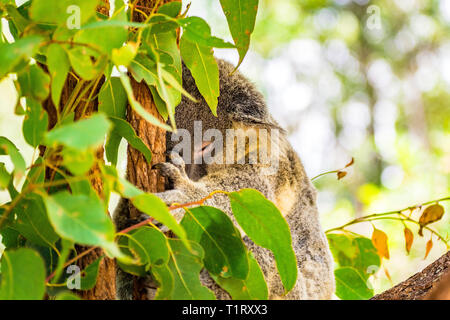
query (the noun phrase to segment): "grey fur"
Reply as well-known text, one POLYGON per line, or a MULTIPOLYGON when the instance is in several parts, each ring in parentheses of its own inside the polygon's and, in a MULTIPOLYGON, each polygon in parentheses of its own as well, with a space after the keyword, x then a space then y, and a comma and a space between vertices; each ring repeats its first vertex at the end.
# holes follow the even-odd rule
MULTIPOLYGON (((244 233, 244 241, 260 264, 268 284, 270 299, 331 299, 335 288, 333 269, 333 261, 325 235, 321 228, 316 203, 316 192, 306 174, 299 158, 287 140, 283 130, 277 142, 279 152, 276 156, 280 167, 276 173, 268 172, 268 166, 261 164, 215 164, 185 165, 181 157, 173 153, 169 162, 157 165, 161 172, 171 183, 174 189, 155 194, 168 204, 195 201, 205 197, 214 190, 235 191, 245 188, 253 188, 258 190, 277 205, 289 224, 298 264, 298 279, 295 288, 286 295, 277 271, 271 252, 254 244, 244 233)), ((200 102, 196 103, 184 97, 176 112, 177 127, 188 129, 192 136, 194 121, 201 120, 203 124, 203 132, 210 128, 219 129, 225 137, 225 130, 232 128, 279 128, 267 110, 263 97, 249 81, 238 72, 231 73, 235 67, 224 61, 218 60, 220 75, 220 95, 218 103, 218 117, 214 117, 198 90, 188 69, 183 65, 183 87, 200 102)), ((236 226, 237 224, 232 214, 227 195, 217 194, 203 204, 219 208, 228 214, 236 226)), ((230 299, 229 295, 215 283, 204 269, 200 276, 202 283, 213 291, 218 299, 230 299)), ((128 280, 122 276, 118 281, 118 298, 129 298, 129 284, 122 283, 128 280)), ((120 217, 127 206, 119 205, 114 218, 123 226, 120 217)), ((179 222, 183 216, 183 209, 172 211, 179 222)), ((175 145, 169 132, 167 142, 170 151, 175 145)))

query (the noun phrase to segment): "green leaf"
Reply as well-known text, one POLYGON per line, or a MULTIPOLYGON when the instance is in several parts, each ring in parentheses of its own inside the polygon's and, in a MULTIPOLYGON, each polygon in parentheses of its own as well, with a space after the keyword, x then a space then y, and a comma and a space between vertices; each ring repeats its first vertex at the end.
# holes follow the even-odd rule
POLYGON ((182 36, 180 44, 180 49, 184 62, 191 72, 197 86, 200 92, 209 106, 213 114, 217 116, 217 107, 220 88, 219 87, 219 72, 217 63, 213 55, 213 51, 210 47, 202 46, 197 43, 191 42, 184 36, 182 36))
POLYGON ((370 268, 380 266, 381 261, 376 249, 370 239, 363 237, 356 237, 352 235, 342 234, 328 234, 327 237, 330 245, 330 249, 337 264, 341 267, 352 267, 356 269, 365 280, 371 275, 374 270, 370 270, 370 268))
POLYGON ((291 236, 288 224, 280 212, 274 204, 266 199, 259 191, 251 189, 244 189, 237 192, 228 193, 233 213, 237 221, 247 235, 253 240, 255 244, 268 249, 273 253, 280 276, 286 292, 290 291, 295 285, 297 278, 297 266, 296 257, 293 249, 291 236))
POLYGON ((144 119, 150 123, 154 125, 162 128, 168 131, 172 131, 171 127, 162 122, 157 118, 144 109, 140 103, 135 99, 131 85, 130 81, 127 75, 121 73, 120 78, 123 86, 127 93, 129 103, 134 110, 144 119))
POLYGON ((72 173, 75 175, 83 175, 89 171, 92 167, 94 163, 95 159, 94 155, 91 150, 80 151, 75 149, 69 148, 65 148, 62 150, 63 162, 64 166, 72 173))
POLYGON ((204 254, 202 247, 198 244, 194 242, 190 242, 191 252, 180 240, 174 239, 168 239, 171 249, 171 253, 168 266, 173 276, 174 282, 174 286, 172 295, 169 299, 176 300, 211 300, 216 298, 212 292, 201 284, 199 277, 200 272, 202 268, 202 261, 204 254))
POLYGON ((146 56, 142 54, 138 54, 135 58, 130 64, 129 68, 131 73, 132 73, 133 77, 137 82, 141 82, 143 80, 150 86, 157 86, 157 73, 156 66, 155 62, 146 56))
POLYGON ((224 278, 219 276, 211 275, 217 284, 230 294, 233 300, 268 300, 268 290, 267 285, 265 281, 264 276, 257 262, 249 252, 248 256, 249 262, 249 273, 247 279, 243 280, 238 279, 234 278, 224 278))
POLYGON ((207 206, 202 206, 191 209, 186 209, 186 213, 180 225, 185 229, 189 240, 195 241, 201 245, 205 251, 204 263, 206 268, 210 273, 218 275, 224 278, 232 277, 240 279, 246 279, 249 271, 249 267, 246 249, 239 232, 235 227, 229 217, 219 209, 207 206))
POLYGON ((70 62, 75 72, 82 78, 86 80, 92 80, 99 74, 99 70, 97 70, 92 60, 88 50, 84 47, 77 47, 67 51, 70 62))
POLYGON ((82 300, 78 296, 70 292, 66 291, 63 292, 58 294, 55 298, 55 300, 82 300))
POLYGON ((250 36, 254 29, 258 7, 258 0, 220 0, 221 5, 227 20, 230 32, 232 36, 240 56, 239 62, 237 67, 241 64, 248 50, 250 42, 250 36))
POLYGON ((172 2, 166 3, 159 7, 157 12, 163 14, 164 14, 173 18, 177 17, 181 11, 182 5, 181 1, 174 1, 172 2))
MULTIPOLYGON (((117 261, 117 265, 124 271, 130 274, 142 277, 148 276, 146 266, 139 261, 139 257, 130 250, 129 244, 131 239, 129 235, 126 236, 120 236, 118 239, 118 243, 121 250, 124 254, 130 258, 130 262, 125 262, 117 261)), ((133 232, 131 230, 130 234, 133 232)))
MULTIPOLYGON (((4 246, 8 249, 13 248, 17 248, 17 247, 22 245, 21 243, 23 238, 21 237, 19 232, 9 227, 2 227, 0 234, 2 239, 1 241, 4 246)), ((0 212, 1 214, 1 209, 0 212)))
POLYGON ((219 38, 211 36, 211 30, 209 26, 206 21, 199 17, 194 17, 196 16, 177 20, 183 28, 183 36, 189 40, 195 43, 210 47, 223 48, 232 48, 236 47, 233 44, 226 42, 219 38))
POLYGON ((93 288, 95 286, 97 279, 99 271, 100 264, 104 257, 105 256, 98 257, 95 261, 90 264, 81 272, 80 283, 80 289, 83 290, 89 290, 93 288))
MULTIPOLYGON (((146 159, 149 164, 152 158, 152 154, 149 148, 145 144, 142 139, 137 136, 134 130, 129 123, 124 120, 113 117, 108 118, 113 124, 113 128, 112 133, 126 139, 131 146, 139 151, 143 154, 146 159)), ((112 156, 107 147, 107 148, 107 157, 110 162, 115 163, 117 159, 117 152, 112 156)))
POLYGON ((39 300, 43 298, 45 290, 45 268, 42 258, 34 250, 26 248, 21 248, 17 250, 7 250, 3 253, 1 261, 1 271, 2 279, 0 289, 0 300, 39 300))
POLYGON ((8 16, 8 17, 14 24, 14 25, 17 29, 18 32, 22 33, 25 29, 30 23, 30 21, 21 14, 17 8, 14 1, 11 1, 10 4, 5 5, 8 16))
POLYGON ((170 31, 173 31, 179 27, 178 23, 172 19, 171 19, 165 15, 161 14, 154 14, 149 20, 148 22, 152 28, 148 29, 151 34, 155 35, 156 33, 159 37, 159 35, 170 31))
POLYGON ((159 266, 167 264, 169 259, 169 249, 167 239, 162 232, 154 228, 146 227, 140 227, 137 231, 132 233, 128 241, 129 248, 139 259, 141 264, 146 264, 146 271, 152 266, 159 266))
POLYGON ((137 54, 138 48, 137 44, 133 42, 128 42, 123 46, 118 49, 113 49, 112 52, 112 60, 114 64, 118 66, 122 65, 126 67, 128 67, 131 62, 137 54))
POLYGON ((38 157, 32 166, 27 175, 24 183, 22 189, 26 188, 29 184, 31 181, 35 184, 43 183, 45 179, 45 169, 43 165, 43 159, 42 157, 38 157))
POLYGON ((0 190, 5 189, 7 188, 10 181, 11 177, 8 171, 7 171, 4 163, 0 163, 0 190))
POLYGON ((159 222, 162 223, 177 235, 185 244, 189 248, 189 244, 186 233, 182 226, 177 223, 174 217, 170 212, 164 202, 154 194, 141 194, 131 198, 132 203, 136 208, 142 212, 147 214, 155 219, 159 222))
POLYGON ((340 298, 344 300, 365 300, 370 299, 373 295, 373 291, 367 287, 366 282, 363 278, 358 271, 351 267, 342 267, 335 270, 336 286, 336 295, 340 298))
POLYGON ((27 97, 32 98, 38 101, 43 101, 48 97, 50 88, 50 78, 48 74, 43 71, 40 67, 35 64, 28 67, 28 68, 19 74, 18 79, 20 86, 21 95, 27 97))
POLYGON ((168 112, 166 104, 159 95, 155 86, 149 86, 152 96, 154 102, 160 115, 162 116, 165 121, 167 121, 168 117, 168 112))
POLYGON ((73 195, 66 191, 61 191, 44 199, 50 220, 57 233, 64 238, 68 239, 81 244, 89 245, 100 246, 106 250, 112 255, 116 255, 118 251, 117 245, 114 241, 115 231, 114 226, 106 211, 100 199, 93 195, 89 196, 85 195, 73 195))
POLYGON ((72 21, 73 18, 79 18, 81 24, 83 24, 95 15, 97 6, 99 5, 99 0, 60 0, 56 1, 52 0, 34 0, 31 5, 30 12, 30 17, 35 21, 41 23, 65 25, 72 21), (76 11, 77 7, 79 11, 79 16, 76 11))
MULTIPOLYGON (((167 93, 170 93, 170 89, 173 89, 184 95, 191 100, 195 102, 196 102, 196 99, 187 92, 182 86, 181 81, 176 79, 172 74, 172 73, 163 68, 161 64, 158 64, 157 66, 158 73, 158 77, 164 79, 164 81, 170 86, 166 86, 169 92, 167 93), (160 66, 162 68, 158 68, 160 66)), ((174 95, 171 95, 170 98, 171 104, 172 102, 174 106, 173 109, 178 104, 176 99, 174 95)), ((160 82, 160 86, 162 87, 162 83, 160 82)))
POLYGON ((168 265, 163 265, 159 266, 154 266, 150 269, 153 276, 159 284, 155 297, 155 300, 162 300, 169 299, 172 294, 174 287, 174 278, 172 274, 168 265))
POLYGON ((101 168, 103 175, 107 177, 106 183, 112 183, 112 189, 123 197, 129 199, 135 197, 139 195, 144 194, 144 192, 128 181, 124 178, 120 177, 115 166, 102 165, 101 168))
POLYGON ((18 72, 20 67, 27 66, 23 64, 24 61, 28 62, 29 59, 36 53, 38 49, 40 44, 44 41, 44 38, 37 36, 28 36, 30 37, 25 37, 18 40, 13 43, 0 44, 0 61, 2 62, 0 65, 0 80, 7 74, 11 72, 18 72))
POLYGON ((54 244, 59 238, 55 232, 49 221, 44 203, 41 197, 36 194, 29 194, 26 198, 19 202, 17 206, 13 210, 13 212, 17 217, 12 227, 21 233, 28 240, 38 245, 54 248, 54 244))
POLYGON ((103 25, 95 28, 83 29, 79 31, 75 36, 74 41, 78 43, 83 43, 94 47, 100 51, 111 56, 114 49, 118 49, 122 47, 123 43, 126 42, 128 34, 127 28, 120 26, 103 25))
POLYGON ((61 239, 61 248, 57 263, 54 269, 54 275, 52 279, 51 278, 51 283, 55 283, 59 280, 64 269, 64 265, 66 262, 70 254, 74 248, 74 243, 71 241, 65 239, 61 239))
POLYGON ((103 114, 95 114, 90 118, 67 124, 53 129, 46 134, 45 141, 48 146, 52 146, 60 144, 80 151, 95 148, 102 145, 107 134, 111 126, 111 124, 103 114))
POLYGON ((126 92, 123 87, 121 83, 119 78, 115 77, 105 82, 100 90, 98 99, 99 103, 99 111, 105 113, 106 115, 115 117, 123 119, 125 116, 127 104, 127 97, 126 92))
POLYGON ((24 137, 26 142, 32 146, 35 147, 39 146, 42 142, 44 134, 47 130, 48 122, 48 116, 47 112, 43 109, 40 103, 32 99, 27 99, 27 107, 22 129, 24 137))
POLYGON ((47 50, 47 64, 52 81, 51 84, 51 94, 52 100, 55 106, 59 106, 60 99, 63 88, 70 69, 70 62, 68 56, 66 52, 60 45, 56 44, 51 44, 47 50))
POLYGON ((5 137, 0 137, 0 155, 9 155, 12 163, 13 163, 14 167, 14 173, 20 178, 25 172, 26 168, 26 164, 24 159, 20 152, 17 148, 10 140, 5 137))

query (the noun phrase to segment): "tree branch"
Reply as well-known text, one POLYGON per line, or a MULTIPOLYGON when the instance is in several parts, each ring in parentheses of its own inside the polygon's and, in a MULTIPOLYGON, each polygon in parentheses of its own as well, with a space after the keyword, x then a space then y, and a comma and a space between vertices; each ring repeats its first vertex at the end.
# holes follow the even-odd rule
POLYGON ((401 283, 386 291, 373 297, 371 300, 413 300, 436 299, 445 299, 445 297, 450 298, 450 250, 448 252, 425 268, 423 271, 417 273, 401 283))

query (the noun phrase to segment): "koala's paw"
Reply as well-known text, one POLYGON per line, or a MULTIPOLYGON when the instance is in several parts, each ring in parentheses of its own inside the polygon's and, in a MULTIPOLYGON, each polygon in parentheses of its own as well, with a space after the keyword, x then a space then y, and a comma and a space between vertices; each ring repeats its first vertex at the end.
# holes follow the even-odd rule
POLYGON ((176 189, 194 183, 189 178, 186 173, 185 168, 185 163, 182 157, 178 154, 172 151, 169 155, 169 162, 166 162, 155 164, 152 168, 159 170, 160 174, 168 179, 170 184, 176 189))

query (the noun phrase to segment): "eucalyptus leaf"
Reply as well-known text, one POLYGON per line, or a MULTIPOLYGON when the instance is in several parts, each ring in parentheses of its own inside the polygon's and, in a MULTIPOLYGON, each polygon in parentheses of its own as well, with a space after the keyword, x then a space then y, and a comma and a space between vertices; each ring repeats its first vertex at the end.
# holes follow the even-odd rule
POLYGON ((0 136, 0 155, 9 155, 12 163, 13 163, 14 167, 14 173, 19 177, 21 177, 25 172, 26 168, 26 164, 24 159, 20 152, 17 148, 10 140, 5 137, 0 136))
POLYGON ((95 285, 96 284, 99 271, 100 265, 104 257, 103 256, 98 258, 93 262, 86 267, 82 272, 80 279, 80 289, 83 290, 88 290, 92 289, 95 285))
POLYGON ((189 40, 196 43, 206 46, 210 47, 223 48, 234 48, 234 45, 214 36, 211 36, 211 29, 207 22, 201 18, 193 16, 186 18, 177 20, 183 28, 183 36, 189 40))
POLYGON ((186 233, 182 226, 177 223, 174 217, 170 212, 164 202, 154 194, 146 194, 141 194, 131 198, 132 203, 137 209, 146 214, 154 218, 158 221, 162 223, 177 235, 185 244, 189 248, 189 244, 186 233))
POLYGON ((13 212, 17 217, 14 223, 13 228, 19 232, 30 241, 38 245, 54 248, 54 244, 59 238, 49 221, 44 203, 42 199, 39 195, 33 193, 26 196, 27 197, 18 203, 18 205, 14 207, 13 212))
POLYGON ((129 103, 134 110, 144 119, 150 123, 157 126, 162 128, 168 131, 172 131, 171 127, 162 122, 157 118, 144 109, 140 103, 135 99, 131 85, 130 80, 127 75, 121 73, 120 78, 123 86, 127 93, 129 103))
POLYGON ((146 271, 152 266, 159 266, 167 264, 169 260, 169 246, 166 238, 162 232, 154 228, 146 227, 142 227, 131 234, 128 240, 128 244, 131 251, 139 257, 141 264, 146 264, 146 271))
POLYGON ((258 7, 259 0, 220 0, 222 8, 227 20, 230 31, 238 51, 240 59, 237 67, 241 64, 249 48, 250 40, 251 35, 254 29, 258 7))
POLYGON ((11 177, 8 171, 7 171, 4 163, 0 163, 0 190, 6 189, 7 188, 10 181, 11 177))
POLYGON ((211 275, 217 284, 229 293, 233 300, 268 300, 268 288, 264 278, 264 275, 257 262, 249 252, 248 256, 249 262, 249 272, 248 277, 244 280, 233 278, 225 278, 215 275, 211 275))
POLYGON ((189 40, 184 35, 180 42, 180 49, 184 62, 191 72, 198 89, 209 106, 213 114, 217 116, 217 110, 218 98, 220 93, 219 80, 219 71, 217 63, 213 55, 212 48, 200 45, 189 40))
POLYGON ((344 300, 365 300, 370 299, 373 295, 373 290, 369 289, 364 279, 358 271, 351 267, 342 267, 335 270, 336 288, 336 295, 340 298, 344 300))
POLYGON ((96 13, 96 9, 100 2, 99 0, 60 0, 56 1, 52 0, 33 0, 30 10, 30 16, 35 22, 62 25, 67 25, 69 28, 77 26, 77 21, 81 25, 88 21, 96 13))
POLYGON ((175 239, 168 239, 171 249, 171 254, 168 266, 173 277, 174 283, 173 293, 169 298, 173 300, 213 300, 215 297, 212 291, 202 285, 199 278, 199 275, 203 265, 202 260, 204 256, 204 252, 202 248, 199 244, 190 241, 190 250, 184 245, 182 241, 175 239))
POLYGON ((89 196, 85 195, 73 195, 66 191, 62 191, 44 198, 50 220, 56 231, 62 237, 81 244, 100 246, 113 255, 119 255, 117 246, 114 241, 115 233, 115 228, 103 204, 99 198, 93 195, 89 196))
POLYGON ((123 87, 119 78, 113 77, 106 81, 103 85, 99 93, 98 102, 99 100, 99 110, 107 115, 123 119, 125 116, 127 104, 127 97, 126 92, 123 87))
POLYGON ((39 300, 43 298, 45 291, 45 268, 42 258, 34 250, 27 248, 21 248, 16 250, 7 250, 3 252, 1 263, 1 271, 0 300, 39 300))
MULTIPOLYGON (((124 120, 113 117, 109 118, 113 125, 112 133, 122 138, 125 138, 131 146, 142 153, 146 159, 149 164, 152 158, 152 154, 149 148, 145 144, 142 139, 137 136, 134 130, 129 123, 124 120)), ((111 150, 107 147, 107 159, 113 163, 117 162, 117 153, 114 149, 115 154, 111 154, 111 150)))
POLYGON ((69 148, 65 148, 62 150, 63 164, 68 170, 75 175, 83 175, 89 171, 92 167, 94 163, 95 159, 95 155, 93 154, 91 150, 80 151, 76 149, 69 148))
POLYGON ((50 88, 50 79, 49 75, 45 72, 38 66, 35 64, 30 66, 25 70, 18 75, 18 80, 20 87, 21 95, 34 99, 38 101, 43 101, 48 97, 50 88))
POLYGON ((239 232, 230 219, 224 212, 216 208, 207 206, 202 206, 190 209, 186 209, 186 213, 180 225, 185 229, 189 240, 195 241, 201 245, 205 251, 204 263, 207 270, 211 273, 226 278, 231 277, 239 279, 246 279, 249 271, 249 266, 246 249, 239 232))
POLYGON ((25 117, 23 124, 23 134, 26 142, 32 146, 37 147, 43 142, 43 138, 48 126, 48 116, 47 112, 43 109, 40 103, 32 99, 27 99, 27 105, 25 117))
POLYGON ((273 253, 280 276, 282 282, 285 288, 286 292, 290 291, 295 285, 297 278, 297 263, 295 254, 292 245, 292 240, 288 224, 280 212, 275 205, 264 197, 259 191, 252 189, 243 189, 237 192, 228 193, 233 213, 237 221, 249 238, 253 240, 255 244, 268 249, 273 253))
POLYGON ((38 50, 40 44, 44 41, 44 38, 39 36, 28 36, 17 40, 10 44, 8 43, 0 44, 0 80, 7 74, 11 72, 19 72, 21 68, 27 65, 23 63, 28 61, 38 50))
POLYGON ((55 128, 46 134, 45 141, 48 146, 53 146, 59 144, 81 151, 98 147, 102 145, 106 135, 109 131, 111 127, 111 124, 107 117, 102 114, 96 114, 89 118, 81 120, 61 126, 55 128))
POLYGON ((70 62, 67 54, 63 47, 57 44, 51 44, 47 50, 47 64, 52 81, 51 82, 51 94, 52 100, 55 106, 59 106, 60 99, 62 91, 70 69, 70 62))

